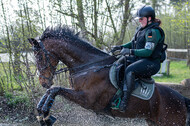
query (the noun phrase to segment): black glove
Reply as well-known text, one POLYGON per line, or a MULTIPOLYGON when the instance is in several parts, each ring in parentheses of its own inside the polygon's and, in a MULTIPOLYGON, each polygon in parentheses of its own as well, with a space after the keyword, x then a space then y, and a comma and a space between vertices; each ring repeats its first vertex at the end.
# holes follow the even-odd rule
POLYGON ((120 53, 122 55, 130 55, 131 53, 130 49, 128 48, 123 48, 120 53))
POLYGON ((120 50, 124 47, 120 46, 116 46, 111 49, 111 53, 113 53, 118 50, 120 50))

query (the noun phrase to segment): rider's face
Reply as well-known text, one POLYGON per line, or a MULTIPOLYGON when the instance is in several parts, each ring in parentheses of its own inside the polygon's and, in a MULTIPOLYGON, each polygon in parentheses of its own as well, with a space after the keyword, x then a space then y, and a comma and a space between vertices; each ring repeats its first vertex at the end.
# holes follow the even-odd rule
POLYGON ((143 18, 139 18, 139 21, 142 28, 146 26, 147 24, 147 19, 150 21, 151 19, 151 17, 147 18, 146 17, 141 17, 143 18))
POLYGON ((139 20, 141 27, 145 27, 147 24, 147 18, 146 17, 143 17, 139 18, 139 20))

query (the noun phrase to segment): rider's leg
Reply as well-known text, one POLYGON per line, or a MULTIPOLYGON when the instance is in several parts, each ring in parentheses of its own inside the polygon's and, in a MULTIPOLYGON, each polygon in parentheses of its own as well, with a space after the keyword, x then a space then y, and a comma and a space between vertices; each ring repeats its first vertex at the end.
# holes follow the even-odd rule
POLYGON ((133 90, 135 85, 135 76, 147 77, 151 77, 150 76, 155 74, 159 71, 160 67, 160 62, 156 60, 142 59, 139 60, 131 64, 126 68, 125 72, 126 76, 125 74, 125 79, 123 87, 123 96, 120 106, 120 110, 121 112, 125 112, 127 105, 127 101, 128 101, 133 90))
POLYGON ((123 89, 123 97, 120 104, 119 111, 121 112, 125 112, 127 105, 127 103, 133 90, 134 90, 135 82, 135 76, 133 72, 129 72, 128 74, 127 72, 125 79, 123 89))

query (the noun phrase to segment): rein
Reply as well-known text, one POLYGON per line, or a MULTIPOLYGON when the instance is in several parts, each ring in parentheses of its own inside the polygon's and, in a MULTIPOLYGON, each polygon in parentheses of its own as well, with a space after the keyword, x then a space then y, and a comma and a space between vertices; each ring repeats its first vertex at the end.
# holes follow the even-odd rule
MULTIPOLYGON (((109 56, 103 59, 88 63, 78 66, 71 68, 65 67, 58 70, 54 72, 53 72, 56 67, 51 64, 49 57, 50 55, 54 58, 57 59, 57 57, 56 57, 50 53, 50 52, 45 49, 45 47, 41 41, 39 40, 38 42, 44 53, 45 54, 46 66, 41 69, 40 71, 42 71, 48 68, 49 66, 51 69, 51 71, 52 75, 56 75, 64 72, 66 73, 68 71, 74 71, 73 75, 74 74, 75 74, 83 70, 84 70, 84 68, 90 65, 98 63, 106 60, 115 56, 109 56), (76 71, 78 72, 75 72, 76 71)), ((108 64, 110 65, 105 65, 101 66, 97 69, 94 71, 96 72, 104 68, 108 68, 112 66, 114 64, 108 64)), ((53 79, 53 76, 49 77, 49 78, 42 75, 39 76, 50 81, 53 79)))
MULTIPOLYGON (((88 63, 78 66, 72 68, 64 67, 66 68, 61 68, 61 69, 56 71, 55 74, 58 74, 64 72, 70 71, 74 71, 73 75, 74 74, 75 74, 79 72, 84 70, 85 67, 98 63, 106 60, 112 57, 113 56, 108 56, 110 57, 107 57, 103 59, 88 63), (76 71, 78 72, 75 72, 76 71)), ((107 65, 99 66, 99 67, 96 71, 96 72, 99 71, 99 70, 105 68, 110 67, 114 64, 111 64, 107 65)))

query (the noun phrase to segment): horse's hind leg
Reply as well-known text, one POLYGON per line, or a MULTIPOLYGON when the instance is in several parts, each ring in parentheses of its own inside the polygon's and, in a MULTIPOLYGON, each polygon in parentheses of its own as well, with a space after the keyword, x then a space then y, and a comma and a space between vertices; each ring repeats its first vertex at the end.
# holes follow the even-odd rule
POLYGON ((184 126, 190 126, 190 99, 186 98, 185 97, 185 102, 187 110, 186 123, 186 125, 184 126))
POLYGON ((149 119, 146 119, 146 121, 148 125, 149 126, 158 126, 155 122, 149 119))

